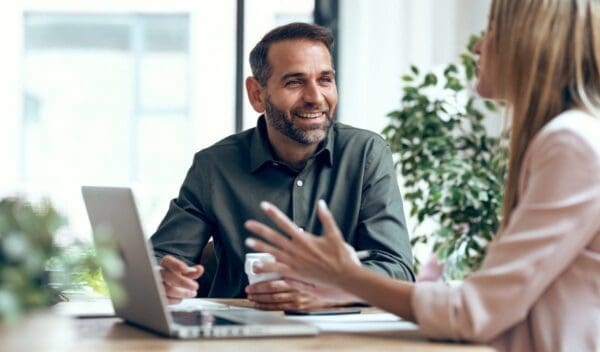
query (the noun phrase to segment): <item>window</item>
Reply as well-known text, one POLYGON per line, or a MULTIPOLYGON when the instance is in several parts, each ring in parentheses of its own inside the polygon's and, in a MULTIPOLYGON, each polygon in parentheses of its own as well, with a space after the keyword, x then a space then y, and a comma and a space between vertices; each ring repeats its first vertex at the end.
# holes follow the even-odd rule
POLYGON ((142 174, 146 183, 161 183, 174 176, 170 170, 186 167, 191 157, 187 152, 190 148, 188 31, 189 19, 184 15, 58 15, 37 13, 25 15, 24 88, 23 94, 24 110, 21 167, 22 179, 31 184, 59 183, 70 180, 68 175, 76 175, 80 180, 92 183, 106 183, 125 184, 139 181, 142 174), (178 135, 177 143, 163 143, 165 136, 178 135))
MULTIPOLYGON (((80 185, 132 186, 139 201, 140 213, 147 235, 152 233, 166 212, 169 200, 175 197, 195 153, 234 132, 235 127, 236 39, 236 0, 222 0, 217 4, 191 3, 187 0, 173 0, 167 3, 143 4, 129 0, 91 0, 81 3, 59 0, 33 0, 9 5, 0 14, 0 33, 6 51, 0 73, 6 78, 6 88, 0 85, 0 108, 4 114, 0 127, 0 197, 19 193, 30 199, 48 198, 69 221, 67 231, 88 239, 90 229, 80 192, 80 185)), ((242 63, 248 76, 248 51, 273 26, 295 21, 313 21, 314 0, 247 0, 244 26, 245 50, 242 63)), ((254 126, 257 114, 253 110, 245 116, 249 127, 254 126)))

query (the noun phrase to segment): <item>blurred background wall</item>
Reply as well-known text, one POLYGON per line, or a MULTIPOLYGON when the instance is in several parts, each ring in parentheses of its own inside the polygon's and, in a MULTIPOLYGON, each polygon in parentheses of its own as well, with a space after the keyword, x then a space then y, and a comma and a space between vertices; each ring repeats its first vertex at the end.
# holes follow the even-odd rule
POLYGON ((337 68, 340 99, 337 118, 344 123, 379 132, 387 122, 386 113, 397 108, 402 87, 400 78, 412 63, 427 70, 455 60, 466 44, 468 36, 484 29, 489 0, 220 0, 216 1, 64 0, 24 0, 17 3, 0 5, 0 43, 3 47, 0 70, 0 196, 20 194, 35 199, 48 198, 69 218, 70 225, 67 230, 89 239, 89 228, 79 190, 81 185, 112 185, 133 187, 138 198, 142 219, 150 236, 165 213, 170 199, 175 197, 195 152, 235 132, 255 125, 257 115, 249 106, 239 80, 249 74, 248 52, 264 33, 275 26, 294 21, 325 21, 333 27, 337 36, 337 68))

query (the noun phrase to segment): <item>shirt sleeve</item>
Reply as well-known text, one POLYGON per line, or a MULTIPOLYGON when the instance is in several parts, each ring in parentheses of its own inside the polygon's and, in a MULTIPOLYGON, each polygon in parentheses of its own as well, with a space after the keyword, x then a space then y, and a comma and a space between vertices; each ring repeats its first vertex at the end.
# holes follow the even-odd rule
POLYGON ((404 216, 403 206, 390 149, 384 141, 375 144, 367 162, 362 192, 362 200, 360 208, 360 216, 353 245, 356 250, 368 249, 372 252, 369 260, 363 261, 363 265, 374 271, 390 277, 414 282, 414 274, 412 270, 412 253, 404 216))
POLYGON ((486 258, 481 269, 468 277, 461 286, 449 287, 442 283, 417 283, 413 295, 413 307, 416 318, 424 333, 431 337, 481 341, 490 340, 525 318, 528 312, 543 293, 575 259, 578 255, 592 240, 600 227, 600 164, 598 155, 582 137, 568 130, 560 130, 545 134, 531 145, 532 150, 525 163, 526 185, 508 225, 489 246, 486 258))
POLYGON ((196 158, 184 181, 177 198, 171 201, 168 212, 155 233, 151 238, 151 242, 158 260, 168 254, 175 256, 190 265, 198 264, 203 250, 215 228, 203 204, 202 199, 209 197, 208 191, 202 185, 208 182, 198 166, 199 163, 196 158))

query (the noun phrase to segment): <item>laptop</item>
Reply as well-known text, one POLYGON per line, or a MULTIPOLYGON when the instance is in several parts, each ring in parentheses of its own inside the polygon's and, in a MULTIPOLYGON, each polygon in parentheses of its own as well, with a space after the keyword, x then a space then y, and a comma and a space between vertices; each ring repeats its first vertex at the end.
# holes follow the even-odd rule
POLYGON ((248 308, 230 307, 229 309, 211 308, 183 311, 169 310, 164 290, 153 251, 144 235, 132 192, 129 188, 91 187, 83 186, 82 192, 87 211, 94 233, 99 229, 106 230, 117 245, 124 264, 124 274, 118 282, 128 297, 120 306, 113 300, 116 315, 129 323, 165 336, 176 338, 205 338, 287 336, 317 335, 318 331, 316 327, 271 313, 248 308))

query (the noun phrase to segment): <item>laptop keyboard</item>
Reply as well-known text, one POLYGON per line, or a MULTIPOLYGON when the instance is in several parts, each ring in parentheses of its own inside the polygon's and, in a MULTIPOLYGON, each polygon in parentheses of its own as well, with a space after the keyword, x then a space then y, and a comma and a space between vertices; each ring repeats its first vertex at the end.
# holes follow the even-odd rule
POLYGON ((188 326, 197 325, 202 325, 202 318, 203 316, 201 311, 177 311, 172 313, 173 320, 176 324, 183 325, 190 325, 188 326))
POLYGON ((207 312, 201 311, 175 311, 171 312, 174 323, 185 326, 202 326, 225 325, 244 325, 239 323, 219 317, 217 317, 207 312))

